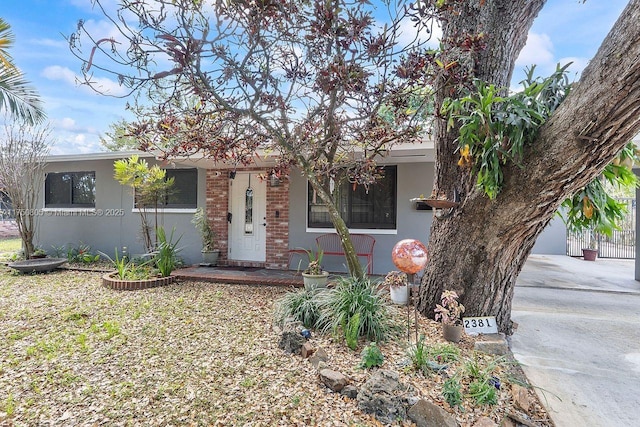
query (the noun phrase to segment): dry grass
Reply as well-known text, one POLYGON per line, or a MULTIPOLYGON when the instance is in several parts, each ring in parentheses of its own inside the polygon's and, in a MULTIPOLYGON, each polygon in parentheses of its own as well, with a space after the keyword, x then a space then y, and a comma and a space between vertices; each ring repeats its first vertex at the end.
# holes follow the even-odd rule
MULTIPOLYGON (((287 290, 281 288, 240 286, 189 282, 144 291, 120 292, 101 287, 98 273, 60 271, 45 275, 18 276, 3 267, 0 271, 0 425, 139 425, 143 426, 190 425, 318 425, 359 426, 380 425, 374 418, 359 411, 356 402, 329 391, 321 385, 312 366, 300 357, 284 354, 278 347, 279 335, 271 320, 273 301, 287 290)), ((410 382, 424 395, 434 398, 451 411, 438 395, 443 378, 436 374, 425 376, 408 368, 403 338, 381 346, 386 359, 384 368, 400 370, 404 381, 410 382)), ((361 385, 371 373, 359 369, 360 356, 330 336, 314 336, 312 342, 325 348, 331 357, 330 364, 350 377, 354 385, 361 385)), ((461 425, 471 425, 479 415, 488 415, 498 422, 511 406, 509 392, 502 389, 498 406, 474 408, 466 402, 464 410, 455 413, 461 425)), ((421 319, 420 330, 431 340, 440 340, 437 324, 421 319)), ((471 341, 462 344, 464 355, 471 356, 471 341)), ((538 407, 537 415, 545 419, 544 411, 538 407)), ((399 320, 405 314, 398 310, 399 320)))

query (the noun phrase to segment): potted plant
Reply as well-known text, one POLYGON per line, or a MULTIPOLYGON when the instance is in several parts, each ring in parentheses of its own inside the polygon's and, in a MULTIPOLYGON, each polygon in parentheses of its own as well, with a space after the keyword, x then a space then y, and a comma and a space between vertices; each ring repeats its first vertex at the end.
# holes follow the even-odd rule
POLYGON ((403 272, 397 271, 390 271, 385 277, 383 284, 389 287, 390 291, 390 296, 393 303, 400 305, 406 305, 408 302, 408 296, 409 290, 407 274, 403 272))
POLYGON ((202 256, 204 265, 213 266, 217 265, 219 254, 219 249, 217 249, 216 234, 214 230, 211 227, 207 217, 205 211, 201 206, 196 211, 191 221, 200 234, 202 242, 202 256))
POLYGON ((447 341, 454 342, 460 341, 463 331, 464 331, 461 322, 461 314, 465 311, 465 307, 458 302, 458 295, 455 291, 445 290, 441 296, 441 304, 437 304, 435 310, 435 320, 441 322, 443 326, 443 336, 447 341))
POLYGON ((586 261, 595 261, 597 257, 598 253, 598 248, 596 231, 593 229, 588 230, 589 240, 589 244, 588 248, 582 248, 583 258, 586 261))
POLYGON ((323 288, 327 288, 328 277, 329 273, 323 270, 321 266, 323 255, 323 251, 319 249, 315 252, 312 250, 305 250, 309 261, 307 268, 302 273, 304 285, 306 289, 323 288))

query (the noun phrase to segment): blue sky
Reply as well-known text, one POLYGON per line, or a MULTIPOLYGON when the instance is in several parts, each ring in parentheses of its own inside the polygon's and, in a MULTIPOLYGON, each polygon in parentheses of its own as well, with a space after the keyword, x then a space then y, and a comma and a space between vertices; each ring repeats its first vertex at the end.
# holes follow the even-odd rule
MULTIPOLYGON (((127 100, 97 95, 86 87, 76 85, 75 76, 80 74, 80 62, 70 53, 65 37, 74 32, 78 19, 84 19, 90 27, 109 35, 111 27, 100 13, 92 8, 90 0, 2 0, 3 7, 0 14, 11 26, 16 38, 11 54, 28 79, 41 95, 56 142, 52 150, 52 154, 84 153, 102 151, 99 138, 108 128, 109 124, 121 118, 132 119, 125 107, 127 100)), ((556 63, 573 61, 572 72, 576 76, 593 56, 627 2, 622 0, 588 0, 584 4, 579 0, 549 0, 533 26, 526 46, 517 62, 513 87, 521 79, 523 67, 536 63, 539 75, 549 75, 555 68, 556 63)), ((115 94, 119 91, 117 83, 112 81, 102 81, 104 87, 110 87, 115 94)), ((113 4, 117 0, 106 0, 106 4, 113 4)))

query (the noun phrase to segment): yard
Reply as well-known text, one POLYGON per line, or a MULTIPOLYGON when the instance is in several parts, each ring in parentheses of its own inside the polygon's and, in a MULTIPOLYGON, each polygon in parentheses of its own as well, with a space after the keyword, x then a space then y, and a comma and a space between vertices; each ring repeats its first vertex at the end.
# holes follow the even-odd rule
MULTIPOLYGON (((373 417, 360 411, 356 401, 330 391, 320 383, 316 372, 309 362, 298 355, 288 355, 278 348, 280 333, 272 323, 273 301, 286 292, 284 288, 242 286, 188 282, 142 291, 120 292, 101 287, 100 274, 61 270, 47 275, 16 275, 4 266, 0 268, 0 425, 320 425, 369 426, 381 425, 373 417)), ((451 412, 441 395, 444 375, 413 370, 404 347, 406 337, 380 345, 385 358, 383 368, 399 371, 402 381, 413 384, 422 396, 429 397, 451 412)), ((361 341, 358 351, 350 351, 338 337, 314 335, 310 342, 327 350, 331 366, 348 376, 353 384, 360 387, 372 371, 359 368, 360 352, 366 343, 361 341)), ((472 425, 479 416, 486 415, 499 422, 507 412, 513 411, 513 404, 507 384, 517 370, 503 362, 496 371, 503 383, 496 406, 474 405, 466 395, 462 407, 454 410, 460 425, 472 425)), ((441 341, 438 323, 421 319, 421 332, 427 336, 427 343, 441 341)), ((461 360, 486 360, 472 352, 470 338, 461 343, 461 360)), ((537 400, 531 413, 537 425, 551 425, 537 400)), ((406 312, 394 308, 398 321, 402 323, 406 312)), ((397 425, 413 425, 407 420, 397 425)))

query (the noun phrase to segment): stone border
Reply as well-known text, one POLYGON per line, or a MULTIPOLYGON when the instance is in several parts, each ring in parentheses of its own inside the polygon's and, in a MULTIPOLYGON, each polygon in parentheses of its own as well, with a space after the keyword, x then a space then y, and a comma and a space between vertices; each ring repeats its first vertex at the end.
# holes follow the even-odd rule
POLYGON ((118 272, 111 272, 102 276, 102 280, 103 286, 116 290, 139 290, 168 285, 172 283, 176 280, 176 276, 160 277, 156 277, 144 280, 123 280, 115 277, 118 272))

